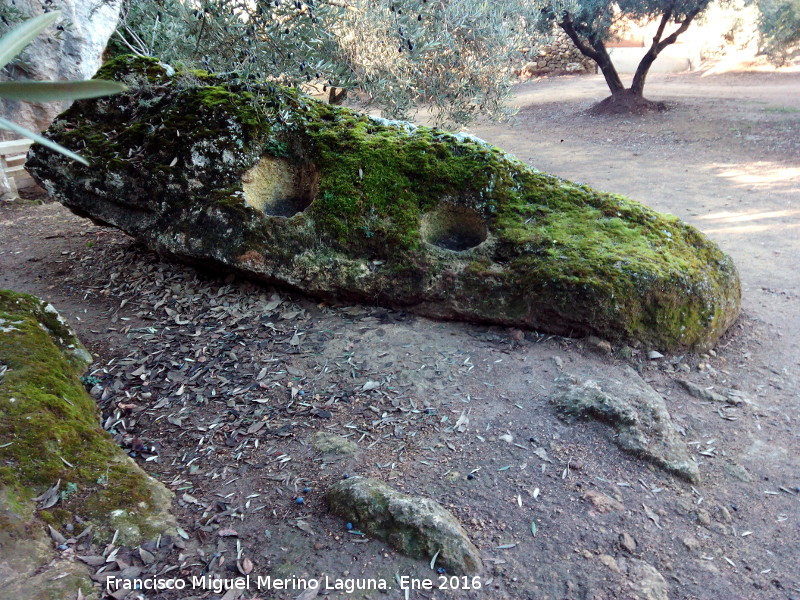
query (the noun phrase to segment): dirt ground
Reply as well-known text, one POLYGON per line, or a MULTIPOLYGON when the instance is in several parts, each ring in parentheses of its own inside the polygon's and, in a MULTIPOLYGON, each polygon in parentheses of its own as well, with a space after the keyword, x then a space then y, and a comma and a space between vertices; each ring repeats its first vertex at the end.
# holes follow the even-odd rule
MULTIPOLYGON (((520 111, 511 123, 479 125, 471 131, 540 169, 624 195, 685 219, 707 233, 735 258, 743 281, 743 316, 712 352, 647 360, 649 347, 603 354, 584 341, 457 323, 437 322, 375 307, 328 304, 163 261, 117 231, 97 227, 54 204, 0 206, 0 287, 33 293, 52 302, 72 323, 97 358, 90 374, 106 426, 148 471, 175 491, 182 536, 151 550, 155 560, 147 564, 135 549, 119 550, 127 564, 174 576, 251 573, 286 578, 383 578, 393 588, 387 592, 320 591, 332 598, 641 599, 800 599, 800 315, 797 310, 800 293, 800 73, 730 73, 651 76, 647 96, 672 104, 671 111, 632 118, 585 116, 584 111, 606 93, 599 76, 566 77, 522 84, 514 97, 520 111), (382 543, 350 531, 327 511, 323 489, 345 475, 376 476, 407 492, 433 497, 458 516, 485 559, 480 590, 401 591, 394 576, 439 579, 427 564, 399 556, 382 543), (565 423, 557 417, 551 402, 559 375, 614 376, 631 364, 663 397, 701 470, 702 481, 694 487, 618 450, 609 427, 593 422, 565 423), (323 430, 358 443, 357 454, 336 456, 314 450, 310 437, 323 430), (680 378, 724 395, 732 403, 697 400, 676 383, 680 378)), ((242 598, 297 598, 303 591, 250 590, 242 598)), ((209 590, 143 595, 147 598, 219 598, 209 590)), ((69 548, 65 552, 88 553, 90 548, 69 548)))

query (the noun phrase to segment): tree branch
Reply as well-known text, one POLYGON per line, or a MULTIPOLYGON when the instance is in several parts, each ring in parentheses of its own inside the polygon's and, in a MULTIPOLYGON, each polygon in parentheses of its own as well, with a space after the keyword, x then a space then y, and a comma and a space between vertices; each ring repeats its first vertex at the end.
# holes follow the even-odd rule
POLYGON ((600 62, 600 55, 580 38, 568 13, 565 13, 564 17, 559 25, 572 41, 581 53, 599 64, 600 62))
POLYGON ((321 3, 337 7, 342 8, 355 12, 362 12, 358 8, 342 0, 321 0, 321 3))
POLYGON ((138 56, 147 56, 146 52, 136 48, 120 33, 119 28, 113 32, 115 33, 123 44, 134 54, 138 56))
POLYGON ((586 43, 580 37, 570 17, 569 13, 565 13, 564 17, 559 25, 567 34, 581 53, 594 61, 599 67, 612 94, 613 95, 622 92, 625 88, 613 64, 602 40, 592 36, 586 43))
POLYGON ((665 12, 663 15, 656 33, 653 39, 653 43, 650 49, 657 47, 660 42, 665 28, 671 17, 673 13, 671 8, 665 12))
POLYGON ((633 80, 631 87, 631 91, 638 95, 642 96, 645 80, 650 68, 660 53, 668 46, 674 43, 681 34, 688 28, 692 21, 708 4, 708 0, 706 0, 697 4, 694 10, 690 11, 680 23, 679 27, 667 37, 662 40, 661 38, 668 23, 674 14, 673 5, 664 13, 660 21, 658 29, 653 39, 651 46, 638 65, 633 80))
POLYGON ((704 2, 700 4, 681 21, 680 27, 658 44, 658 52, 660 52, 669 45, 675 43, 678 37, 687 30, 694 18, 705 9, 709 2, 704 2))

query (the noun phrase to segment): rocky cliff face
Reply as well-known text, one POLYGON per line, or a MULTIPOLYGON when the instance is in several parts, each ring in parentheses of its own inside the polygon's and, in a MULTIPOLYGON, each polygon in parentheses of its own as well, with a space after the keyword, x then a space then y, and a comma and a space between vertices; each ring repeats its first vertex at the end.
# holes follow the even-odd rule
MULTIPOLYGON (((43 2, 39 0, 16 0, 14 5, 22 13, 30 17, 42 14, 44 5, 50 10, 62 10, 62 18, 60 24, 64 31, 58 31, 55 27, 49 32, 41 35, 31 42, 22 54, 21 61, 9 69, 9 75, 0 75, 0 79, 67 80, 82 80, 91 78, 100 66, 106 45, 116 26, 120 8, 119 1, 100 2, 96 0, 57 0, 53 2, 43 2)), ((55 117, 68 106, 69 102, 31 103, 0 99, 0 114, 26 128, 37 132, 46 129, 55 117)), ((17 134, 0 130, 0 135, 13 140, 17 134)))
POLYGON ((293 287, 319 297, 340 297, 402 308, 429 316, 519 326, 565 335, 597 334, 612 339, 637 339, 664 349, 705 346, 720 336, 739 314, 740 284, 733 262, 700 232, 674 217, 659 214, 635 202, 541 173, 477 138, 375 118, 307 98, 292 90, 252 84, 199 72, 177 73, 154 60, 122 57, 103 67, 98 76, 124 81, 131 88, 127 94, 74 104, 47 132, 55 141, 80 152, 93 163, 88 169, 37 146, 30 152, 29 169, 48 191, 74 211, 121 228, 158 251, 191 262, 293 287))

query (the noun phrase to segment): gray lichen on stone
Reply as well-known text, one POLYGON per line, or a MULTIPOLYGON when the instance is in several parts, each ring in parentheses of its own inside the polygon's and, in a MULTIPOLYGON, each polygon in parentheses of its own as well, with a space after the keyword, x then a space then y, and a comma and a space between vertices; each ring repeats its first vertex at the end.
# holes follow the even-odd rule
POLYGON ((347 438, 328 432, 317 432, 311 438, 312 446, 318 451, 328 455, 336 455, 347 456, 355 454, 359 449, 357 443, 347 438))

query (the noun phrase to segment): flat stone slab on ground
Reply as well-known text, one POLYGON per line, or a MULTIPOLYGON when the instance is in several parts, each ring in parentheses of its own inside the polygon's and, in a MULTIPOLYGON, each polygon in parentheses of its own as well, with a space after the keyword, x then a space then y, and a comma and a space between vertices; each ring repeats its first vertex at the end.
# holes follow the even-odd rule
POLYGON ((698 464, 689 456, 687 447, 675 429, 663 398, 654 390, 629 366, 625 366, 615 377, 600 373, 581 373, 579 377, 563 377, 561 391, 552 399, 556 406, 563 414, 571 418, 590 417, 608 424, 615 430, 614 441, 623 450, 642 457, 668 471, 691 482, 697 482, 699 478, 698 464))

